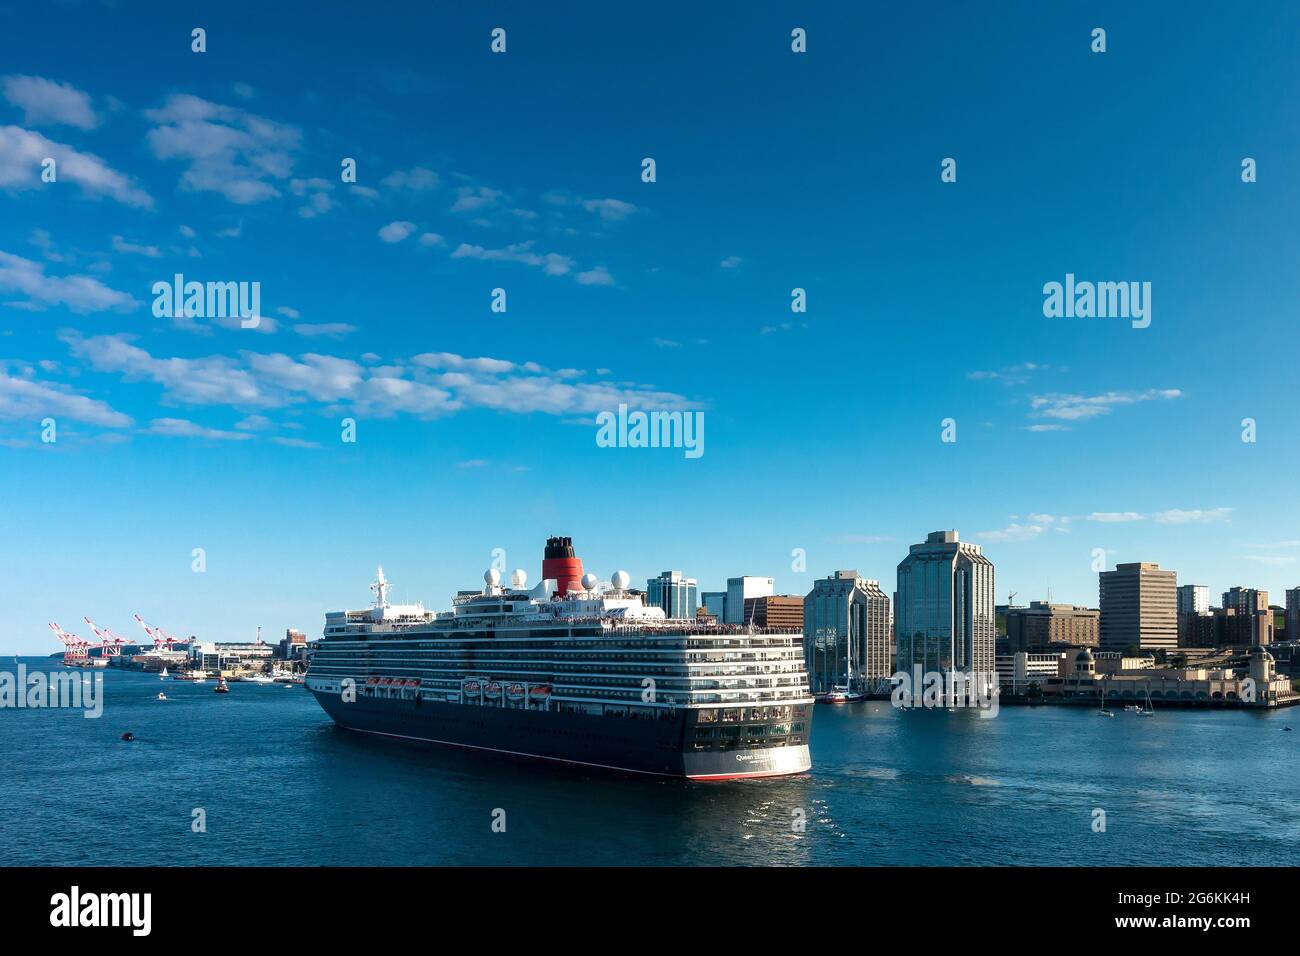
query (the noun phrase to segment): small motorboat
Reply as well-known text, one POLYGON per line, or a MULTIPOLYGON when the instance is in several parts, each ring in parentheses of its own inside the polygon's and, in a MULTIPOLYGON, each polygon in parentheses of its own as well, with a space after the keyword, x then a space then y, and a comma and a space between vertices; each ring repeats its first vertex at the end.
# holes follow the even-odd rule
POLYGON ((129 742, 136 739, 133 733, 128 731, 121 735, 121 740, 129 742))
POLYGON ((224 677, 219 677, 216 685, 213 692, 221 694, 228 693, 230 692, 229 686, 224 677))
POLYGON ((866 699, 865 694, 851 691, 848 687, 842 686, 836 686, 821 698, 821 702, 828 704, 844 704, 860 702, 866 699))
POLYGON ((157 700, 164 701, 168 699, 164 693, 160 692, 156 698, 157 700))

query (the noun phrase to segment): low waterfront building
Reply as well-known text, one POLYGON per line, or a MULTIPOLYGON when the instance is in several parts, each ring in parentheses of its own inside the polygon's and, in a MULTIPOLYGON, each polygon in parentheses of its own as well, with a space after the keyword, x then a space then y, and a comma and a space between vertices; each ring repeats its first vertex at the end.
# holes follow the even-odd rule
POLYGON ((1020 651, 1007 655, 997 656, 998 685, 1002 693, 1013 694, 1025 694, 1035 683, 1040 688, 1049 680, 1064 674, 1073 655, 1064 650, 1037 652, 1020 651))
POLYGON ((274 648, 269 644, 260 641, 250 643, 228 642, 196 642, 191 645, 188 656, 190 667, 214 673, 239 669, 263 664, 274 656, 274 648))
POLYGON ((1141 666, 1110 671, 1103 669, 1090 649, 1080 649, 1060 676, 1047 679, 1041 686, 1045 699, 1067 703, 1147 705, 1148 699, 1152 706, 1215 706, 1276 707, 1300 703, 1300 694, 1293 690, 1290 679, 1277 673, 1274 660, 1263 647, 1251 648, 1248 667, 1242 672, 1227 668, 1141 666))
POLYGON ((1100 610, 1070 605, 1034 601, 1027 607, 1007 608, 1007 633, 1010 652, 1049 649, 1053 647, 1097 647, 1100 639, 1100 610))

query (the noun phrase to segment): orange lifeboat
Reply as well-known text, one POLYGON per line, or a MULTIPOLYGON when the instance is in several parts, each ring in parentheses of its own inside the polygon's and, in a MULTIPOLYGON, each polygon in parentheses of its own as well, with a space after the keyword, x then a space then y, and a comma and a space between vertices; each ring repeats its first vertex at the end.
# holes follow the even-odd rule
POLYGON ((502 691, 502 686, 500 682, 496 681, 492 681, 487 683, 485 691, 487 697, 493 699, 500 698, 502 691))

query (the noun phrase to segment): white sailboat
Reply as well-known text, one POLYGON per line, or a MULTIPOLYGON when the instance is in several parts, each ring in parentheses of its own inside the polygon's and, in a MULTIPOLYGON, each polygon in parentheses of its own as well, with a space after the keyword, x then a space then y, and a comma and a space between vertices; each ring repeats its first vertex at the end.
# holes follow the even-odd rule
POLYGON ((1098 712, 1099 715, 1109 717, 1114 717, 1114 713, 1105 707, 1105 687, 1103 683, 1101 690, 1101 701, 1100 708, 1098 712))
POLYGON ((169 675, 168 669, 165 665, 160 672, 159 675, 160 680, 166 680, 169 675))
POLYGON ((1149 690, 1147 687, 1146 694, 1146 698, 1145 707, 1140 706, 1135 710, 1138 716, 1153 716, 1153 706, 1149 690))

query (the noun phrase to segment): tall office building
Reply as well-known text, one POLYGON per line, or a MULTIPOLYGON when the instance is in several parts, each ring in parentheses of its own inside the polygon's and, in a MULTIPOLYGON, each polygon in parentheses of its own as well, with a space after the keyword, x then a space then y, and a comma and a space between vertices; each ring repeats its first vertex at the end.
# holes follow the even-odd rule
POLYGON ((917 663, 926 671, 996 673, 995 568, 978 545, 960 542, 957 530, 931 532, 924 543, 912 545, 906 558, 898 565, 895 610, 896 670, 910 672, 917 663))
POLYGON ((1182 614, 1204 614, 1209 612, 1209 591, 1206 585, 1188 584, 1177 587, 1177 613, 1182 614))
POLYGON ((1292 642, 1300 639, 1300 586, 1285 591, 1285 639, 1292 642))
POLYGON ((1104 571, 1099 574, 1100 609, 1101 613, 1100 646, 1103 651, 1126 651, 1133 646, 1142 650, 1176 649, 1178 645, 1177 576, 1175 571, 1162 569, 1155 563, 1137 562, 1117 565, 1113 571, 1104 571))
POLYGON ((702 592, 700 596, 700 604, 708 609, 709 613, 717 617, 717 623, 725 623, 726 592, 715 592, 702 592))
POLYGON ((803 623, 805 651, 811 689, 815 693, 824 693, 838 687, 865 690, 884 689, 892 673, 890 658, 890 602, 877 581, 860 578, 855 570, 841 570, 826 578, 815 581, 813 589, 803 600, 803 623))
POLYGON ((1227 591, 1223 592, 1222 605, 1224 609, 1234 609, 1238 615, 1252 615, 1261 611, 1267 611, 1269 606, 1268 597, 1268 592, 1256 589, 1236 586, 1227 591))
POLYGON ((656 578, 648 579, 646 604, 661 607, 669 618, 680 619, 694 619, 699 605, 698 596, 698 585, 696 579, 684 577, 679 571, 664 571, 656 578))
POLYGON ((747 623, 745 619, 745 601, 750 598, 770 596, 774 594, 774 579, 769 577, 742 576, 727 579, 727 595, 724 622, 731 624, 742 624, 747 623))

